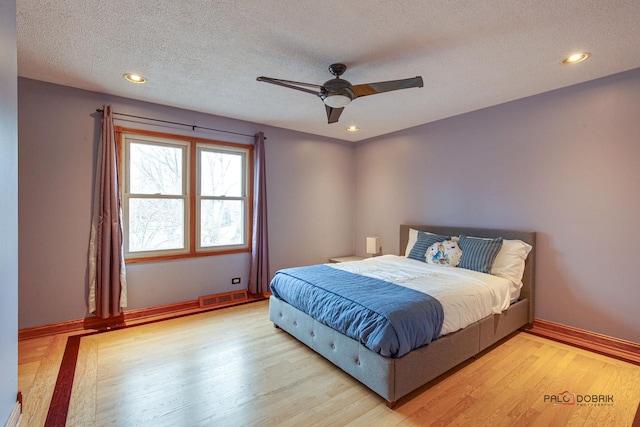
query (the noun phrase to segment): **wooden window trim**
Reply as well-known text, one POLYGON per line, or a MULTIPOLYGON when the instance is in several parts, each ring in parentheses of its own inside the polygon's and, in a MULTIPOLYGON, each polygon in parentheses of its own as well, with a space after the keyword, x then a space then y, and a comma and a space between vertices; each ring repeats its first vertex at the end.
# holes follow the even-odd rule
MULTIPOLYGON (((131 264, 197 258, 201 257, 247 253, 252 252, 252 243, 254 184, 254 144, 243 144, 161 132, 116 126, 115 130, 119 160, 119 175, 123 178, 124 168, 122 157, 124 142, 124 135, 129 134, 189 142, 189 184, 190 188, 189 195, 189 252, 187 253, 125 258, 125 264, 131 264), (243 248, 213 251, 196 251, 196 199, 195 195, 196 183, 196 166, 197 147, 198 143, 216 146, 247 150, 247 212, 247 246, 243 248)), ((123 182, 122 178, 120 184, 121 200, 123 197, 123 182)))

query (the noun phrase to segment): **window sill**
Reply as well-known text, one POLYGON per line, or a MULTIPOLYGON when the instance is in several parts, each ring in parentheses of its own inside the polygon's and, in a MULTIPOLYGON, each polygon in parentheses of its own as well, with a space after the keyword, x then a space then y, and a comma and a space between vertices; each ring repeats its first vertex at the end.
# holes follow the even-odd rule
POLYGON ((181 254, 166 255, 142 257, 137 257, 125 258, 125 264, 133 264, 179 260, 214 256, 247 253, 251 253, 251 248, 241 248, 243 249, 238 249, 222 251, 208 252, 204 252, 181 254))

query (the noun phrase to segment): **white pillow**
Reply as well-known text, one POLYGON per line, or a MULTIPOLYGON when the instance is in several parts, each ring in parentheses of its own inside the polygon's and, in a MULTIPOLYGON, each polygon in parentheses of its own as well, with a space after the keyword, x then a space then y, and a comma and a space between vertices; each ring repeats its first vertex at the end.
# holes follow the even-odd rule
POLYGON ((503 240, 502 246, 495 259, 491 269, 491 274, 500 277, 508 279, 516 286, 521 286, 521 282, 525 266, 525 260, 532 249, 532 246, 520 240, 503 240))
POLYGON ((404 256, 407 257, 411 251, 417 240, 419 231, 415 229, 409 228, 409 233, 407 245, 405 249, 405 253, 404 256))
POLYGON ((451 267, 455 267, 459 264, 462 257, 462 251, 455 240, 444 240, 446 241, 435 243, 429 247, 426 252, 426 262, 430 264, 436 264, 451 267))

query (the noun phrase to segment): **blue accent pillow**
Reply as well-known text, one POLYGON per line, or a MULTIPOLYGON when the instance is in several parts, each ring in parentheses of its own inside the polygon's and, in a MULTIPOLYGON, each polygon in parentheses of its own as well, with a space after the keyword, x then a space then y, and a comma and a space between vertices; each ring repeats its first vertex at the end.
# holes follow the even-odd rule
POLYGON ((420 231, 416 242, 410 252, 408 258, 414 259, 419 261, 426 262, 426 253, 428 248, 433 244, 447 240, 449 240, 448 236, 439 235, 435 234, 428 234, 424 232, 420 231))
POLYGON ((458 267, 464 268, 490 274, 493 263, 502 246, 503 238, 499 237, 494 239, 487 239, 471 237, 460 235, 458 243, 462 251, 462 257, 458 267))

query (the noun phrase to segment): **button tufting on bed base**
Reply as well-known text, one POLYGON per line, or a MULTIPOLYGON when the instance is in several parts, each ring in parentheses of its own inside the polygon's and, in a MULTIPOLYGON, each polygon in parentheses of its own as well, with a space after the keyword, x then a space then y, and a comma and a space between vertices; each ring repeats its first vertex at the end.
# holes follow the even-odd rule
POLYGON ((356 341, 350 339, 320 323, 312 319, 308 319, 299 314, 297 310, 291 307, 280 309, 281 302, 273 299, 271 303, 278 310, 273 312, 274 318, 283 329, 310 347, 333 363, 339 366, 346 372, 362 382, 387 400, 395 398, 394 383, 389 381, 389 376, 378 374, 388 371, 389 367, 385 365, 388 361, 379 359, 376 354, 367 349, 356 341), (297 327, 292 326, 294 322, 298 323, 297 327))

